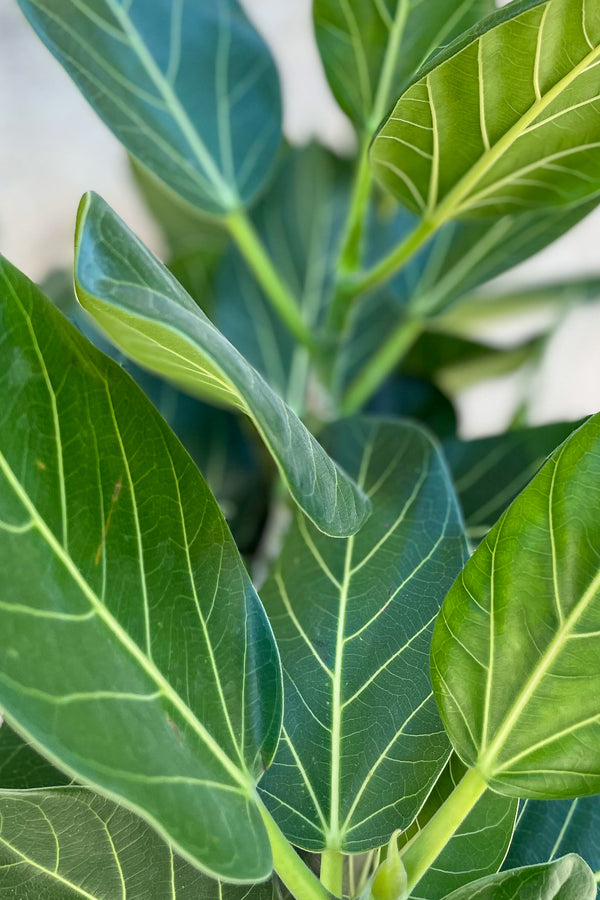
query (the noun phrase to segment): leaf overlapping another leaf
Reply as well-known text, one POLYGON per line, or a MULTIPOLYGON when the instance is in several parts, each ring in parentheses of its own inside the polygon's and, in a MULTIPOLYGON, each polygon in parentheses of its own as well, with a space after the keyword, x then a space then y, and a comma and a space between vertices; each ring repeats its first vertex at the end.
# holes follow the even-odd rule
POLYGON ((88 194, 82 203, 77 227, 75 280, 79 301, 117 345, 139 364, 166 377, 188 391, 223 405, 233 405, 250 417, 271 453, 295 501, 323 531, 334 536, 344 536, 356 531, 369 514, 370 502, 350 479, 337 467, 292 411, 214 326, 176 280, 99 197, 88 194))
POLYGON ((502 872, 474 882, 451 893, 444 900, 513 900, 517 897, 521 900, 594 900, 596 893, 596 886, 593 874, 585 862, 576 855, 571 854, 551 863, 502 872))
POLYGON ((600 103, 600 11, 592 0, 524 0, 490 16, 483 25, 457 41, 416 80, 399 100, 374 142, 371 157, 378 178, 400 201, 435 225, 457 216, 489 213, 494 215, 566 205, 597 194, 600 188, 600 142, 598 136, 596 104, 600 103))
POLYGON ((235 0, 213 0, 199 3, 194 0, 173 0, 169 3, 138 0, 19 0, 19 5, 37 33, 70 74, 86 98, 131 154, 188 203, 208 212, 222 214, 239 205, 249 203, 261 189, 272 167, 281 142, 281 104, 278 77, 271 54, 235 0))
POLYGON ((337 849, 355 853, 383 845, 395 830, 410 825, 449 758, 449 746, 433 702, 428 667, 429 638, 443 597, 467 555, 458 506, 441 456, 426 433, 412 424, 359 417, 332 425, 325 439, 332 453, 359 481, 373 502, 373 515, 354 538, 342 541, 325 538, 300 514, 286 539, 283 551, 261 593, 274 628, 282 656, 285 684, 284 735, 274 762, 261 784, 265 801, 289 840, 308 850, 337 849))
POLYGON ((2 260, 0 264, 0 350, 4 364, 0 379, 0 706, 16 729, 57 766, 142 815, 184 855, 205 870, 235 881, 254 881, 268 876, 272 866, 270 847, 255 796, 255 783, 274 753, 279 736, 281 707, 279 659, 271 629, 220 511, 193 462, 129 376, 87 342, 21 273, 2 260))

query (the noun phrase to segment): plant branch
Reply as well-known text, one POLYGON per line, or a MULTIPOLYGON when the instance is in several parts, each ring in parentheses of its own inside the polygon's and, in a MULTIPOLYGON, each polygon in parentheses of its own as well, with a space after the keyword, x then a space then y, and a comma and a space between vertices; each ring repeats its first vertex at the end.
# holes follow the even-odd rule
POLYGON ((295 298, 276 270, 261 240, 247 214, 239 208, 230 213, 225 220, 228 229, 274 309, 292 334, 304 345, 310 349, 315 349, 315 341, 309 328, 303 318, 301 311, 295 298))
POLYGON ((316 876, 302 860, 285 837, 264 805, 260 803, 260 810, 270 841, 273 858, 274 869, 281 880, 297 900, 331 900, 330 896, 325 888, 316 876))
POLYGON ((425 826, 406 846, 401 856, 408 875, 407 896, 411 894, 415 887, 437 858, 472 809, 487 789, 487 783, 476 769, 470 769, 465 775, 445 802, 425 826))
POLYGON ((380 286, 390 280, 424 245, 438 229, 443 222, 436 220, 423 219, 417 227, 394 249, 371 269, 358 278, 354 280, 352 294, 356 297, 373 289, 380 286))
POLYGON ((332 894, 337 897, 341 897, 343 889, 343 875, 344 857, 341 852, 333 850, 325 850, 321 856, 321 866, 320 877, 323 887, 332 894))
POLYGON ((355 378, 345 393, 341 406, 343 414, 350 415, 355 414, 375 392, 399 363, 402 358, 423 332, 425 326, 423 320, 416 318, 404 319, 400 324, 390 335, 355 378))

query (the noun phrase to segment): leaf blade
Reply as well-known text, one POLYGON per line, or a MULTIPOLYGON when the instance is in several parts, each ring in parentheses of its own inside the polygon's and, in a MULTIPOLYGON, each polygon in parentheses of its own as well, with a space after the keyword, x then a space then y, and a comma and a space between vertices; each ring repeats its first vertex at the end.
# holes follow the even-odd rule
POLYGON ((596 893, 596 886, 593 874, 587 865, 578 856, 570 855, 549 864, 529 867, 499 873, 468 885, 449 894, 445 900, 510 900, 517 895, 524 900, 594 900, 596 893))

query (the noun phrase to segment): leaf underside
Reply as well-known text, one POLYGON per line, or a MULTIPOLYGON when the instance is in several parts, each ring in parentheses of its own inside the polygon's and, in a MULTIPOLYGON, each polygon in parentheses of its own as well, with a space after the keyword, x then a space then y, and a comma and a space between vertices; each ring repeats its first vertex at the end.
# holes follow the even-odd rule
POLYGON ((517 897, 521 900, 593 900, 596 896, 596 886, 593 874, 585 862, 575 855, 569 855, 550 863, 502 872, 474 882, 447 895, 445 900, 513 900, 517 897))

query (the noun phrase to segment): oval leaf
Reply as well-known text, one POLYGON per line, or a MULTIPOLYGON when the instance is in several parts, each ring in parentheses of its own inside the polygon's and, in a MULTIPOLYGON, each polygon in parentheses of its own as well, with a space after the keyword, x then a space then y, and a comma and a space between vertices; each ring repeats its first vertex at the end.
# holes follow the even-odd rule
POLYGON ((598 515, 600 472, 600 416, 596 416, 577 431, 559 448, 495 526, 472 557, 446 599, 435 630, 432 648, 432 670, 437 702, 457 752, 468 765, 475 765, 495 790, 517 796, 545 799, 600 793, 600 671, 597 665, 600 637, 600 521, 598 515))
POLYGON ((410 87, 399 101, 372 145, 372 162, 378 178, 403 203, 436 226, 455 216, 479 214, 497 215, 530 209, 560 206, 592 196, 600 189, 600 152, 596 105, 600 91, 600 8, 587 0, 530 0, 510 5, 487 19, 485 25, 459 40, 410 87))
POLYGON ((0 428, 0 705, 20 733, 59 767, 139 812, 186 856, 206 870, 233 880, 260 880, 271 872, 270 848, 253 788, 278 744, 281 710, 279 661, 270 626, 216 502, 186 452, 128 375, 86 341, 23 275, 4 261, 0 267, 0 329, 5 376, 0 383, 3 413, 0 428))
POLYGON ((176 280, 99 197, 92 194, 84 197, 78 218, 75 279, 78 297, 82 305, 120 348, 141 365, 168 378, 189 392, 204 395, 219 403, 239 408, 250 417, 271 453, 294 500, 320 529, 331 536, 345 536, 356 531, 369 514, 369 502, 358 488, 331 460, 297 417, 214 326, 176 280))
POLYGON ((448 43, 494 9, 493 0, 447 0, 443 3, 428 4, 427 13, 418 0, 316 0, 313 6, 316 37, 328 80, 339 104, 357 126, 370 133, 376 128, 394 96, 400 93, 414 74, 439 47, 448 43))
POLYGON ((338 849, 354 853, 383 845, 395 830, 410 825, 448 759, 449 746, 433 702, 427 660, 431 631, 443 597, 467 557, 459 511, 443 461, 429 437, 417 426, 374 419, 352 419, 331 427, 327 440, 332 452, 367 490, 375 511, 356 537, 332 542, 299 516, 287 537, 282 554, 261 593, 281 648, 285 682, 285 713, 283 741, 262 785, 264 798, 289 840, 307 850, 338 849))
POLYGON ((549 864, 529 867, 502 872, 474 882, 451 893, 444 900, 513 900, 517 897, 521 900, 596 900, 596 886, 593 874, 585 862, 575 855, 569 855, 549 864))
POLYGON ((270 173, 281 142, 281 104, 277 71, 267 47, 247 19, 236 0, 173 0, 167 3, 157 0, 19 0, 19 5, 42 40, 62 64, 98 114, 131 153, 187 202, 208 212, 222 214, 253 199, 270 173))

